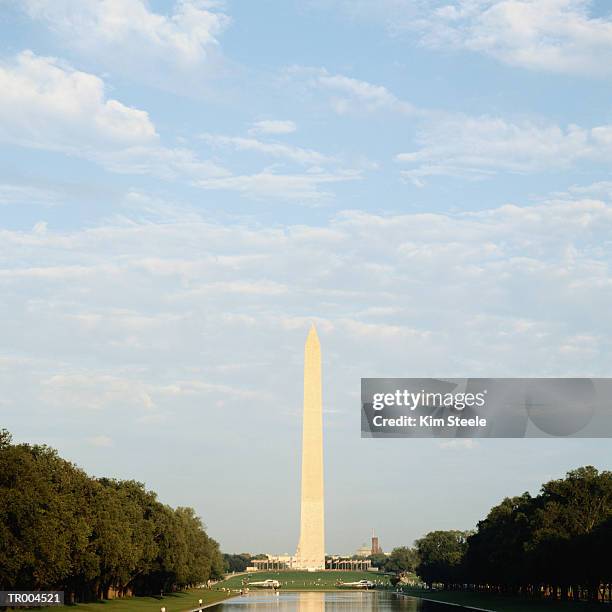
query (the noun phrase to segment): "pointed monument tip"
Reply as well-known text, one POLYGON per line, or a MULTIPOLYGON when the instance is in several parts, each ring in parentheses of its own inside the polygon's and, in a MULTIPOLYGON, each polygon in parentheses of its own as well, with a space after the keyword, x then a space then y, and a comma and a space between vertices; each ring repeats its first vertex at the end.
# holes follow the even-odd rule
POLYGON ((318 342, 318 336, 315 324, 311 322, 311 324, 307 338, 307 342, 318 342))

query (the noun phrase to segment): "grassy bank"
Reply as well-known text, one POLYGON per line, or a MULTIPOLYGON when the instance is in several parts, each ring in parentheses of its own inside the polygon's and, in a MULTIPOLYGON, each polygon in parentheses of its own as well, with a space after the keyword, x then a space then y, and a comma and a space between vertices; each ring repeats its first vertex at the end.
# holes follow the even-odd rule
POLYGON ((418 597, 448 603, 452 603, 464 606, 470 606, 499 612, 583 612, 597 610, 607 610, 601 604, 591 605, 581 602, 558 602, 547 600, 534 600, 527 598, 486 593, 480 593, 456 591, 433 591, 418 589, 404 589, 405 593, 418 597))
POLYGON ((67 612, 158 612, 162 606, 166 608, 166 612, 182 612, 197 607, 199 598, 203 600, 203 605, 212 604, 226 599, 230 594, 220 590, 198 589, 192 589, 188 591, 168 594, 163 597, 133 597, 109 600, 92 603, 84 603, 54 608, 67 612))
POLYGON ((282 589, 287 590, 320 591, 325 590, 335 590, 339 588, 336 583, 340 581, 345 582, 352 582, 365 579, 378 583, 384 586, 389 585, 388 577, 384 575, 379 575, 375 572, 359 571, 322 571, 318 572, 296 571, 263 571, 231 577, 215 586, 233 589, 241 589, 248 582, 262 581, 269 579, 279 580, 282 589))

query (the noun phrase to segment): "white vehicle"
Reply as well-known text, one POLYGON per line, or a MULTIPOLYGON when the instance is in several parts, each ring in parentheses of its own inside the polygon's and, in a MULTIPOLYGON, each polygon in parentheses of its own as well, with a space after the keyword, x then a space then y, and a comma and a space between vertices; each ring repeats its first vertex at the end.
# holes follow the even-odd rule
POLYGON ((250 587, 267 588, 272 589, 276 589, 280 588, 280 583, 278 580, 268 579, 267 580, 254 582, 249 582, 248 585, 250 587))
POLYGON ((365 580, 361 580, 353 582, 343 582, 339 581, 337 586, 342 587, 362 589, 371 589, 375 586, 373 582, 363 579, 365 580))

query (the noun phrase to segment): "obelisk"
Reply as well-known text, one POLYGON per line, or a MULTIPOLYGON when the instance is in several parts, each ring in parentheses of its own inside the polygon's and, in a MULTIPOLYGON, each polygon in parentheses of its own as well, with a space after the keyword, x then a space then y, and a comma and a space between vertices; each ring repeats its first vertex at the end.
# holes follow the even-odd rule
POLYGON ((305 344, 303 425, 302 450, 301 510, 300 537, 294 567, 299 569, 314 570, 325 569, 324 522, 323 450, 321 359, 320 345, 315 327, 312 325, 305 344))

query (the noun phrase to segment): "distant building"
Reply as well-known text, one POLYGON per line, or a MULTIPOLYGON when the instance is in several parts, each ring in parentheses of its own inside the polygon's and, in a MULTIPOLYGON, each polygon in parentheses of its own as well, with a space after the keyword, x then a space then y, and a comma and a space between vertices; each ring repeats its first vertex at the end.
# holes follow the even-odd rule
POLYGON ((372 569, 371 563, 370 559, 365 558, 363 559, 357 559, 340 556, 326 556, 326 569, 331 570, 367 571, 372 569))
POLYGON ((371 549, 370 554, 374 555, 377 554, 382 554, 383 552, 382 548, 380 547, 379 542, 378 536, 374 536, 374 531, 371 540, 371 549))
MULTIPOLYGON (((252 568, 250 571, 265 570, 280 570, 293 569, 295 558, 288 555, 267 555, 266 559, 254 559, 251 561, 253 570, 252 568)), ((246 571, 249 571, 248 567, 246 571)))
MULTIPOLYGON (((265 559, 251 559, 252 566, 247 567, 246 571, 250 572, 266 570, 289 570, 301 569, 296 562, 296 557, 287 555, 267 555, 265 559)), ((335 556, 326 556, 325 563, 325 569, 330 570, 350 570, 355 571, 359 570, 363 571, 372 570, 371 561, 367 558, 358 559, 337 555, 335 556)), ((366 546, 366 552, 369 552, 366 546)), ((362 556, 367 557, 367 555, 362 556)))
POLYGON ((355 551, 355 556, 362 557, 369 557, 371 553, 371 550, 369 546, 368 547, 365 543, 355 551))

